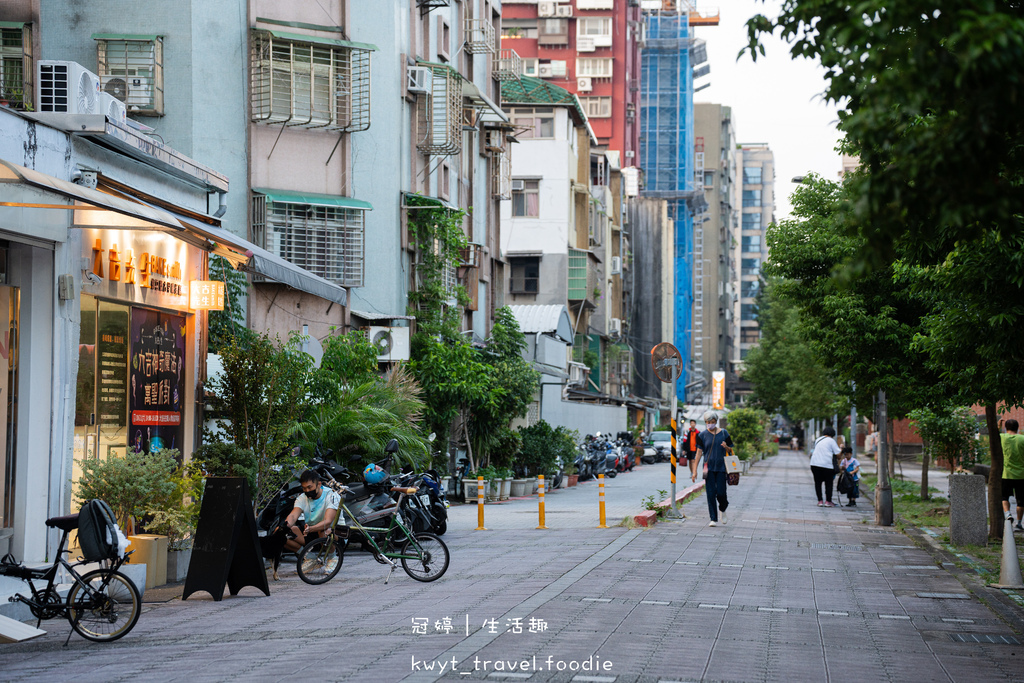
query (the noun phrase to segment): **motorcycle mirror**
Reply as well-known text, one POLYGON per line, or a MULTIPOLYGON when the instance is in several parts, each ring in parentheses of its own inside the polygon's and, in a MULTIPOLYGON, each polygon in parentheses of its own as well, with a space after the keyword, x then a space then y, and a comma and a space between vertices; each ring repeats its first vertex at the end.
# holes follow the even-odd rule
POLYGON ((427 438, 429 442, 433 442, 436 438, 436 434, 432 431, 428 436, 427 438))
POLYGON ((398 444, 397 439, 392 438, 385 447, 384 452, 392 454, 398 452, 398 444))
POLYGON ((362 461, 362 456, 358 454, 354 454, 349 456, 349 461, 352 462, 362 461))

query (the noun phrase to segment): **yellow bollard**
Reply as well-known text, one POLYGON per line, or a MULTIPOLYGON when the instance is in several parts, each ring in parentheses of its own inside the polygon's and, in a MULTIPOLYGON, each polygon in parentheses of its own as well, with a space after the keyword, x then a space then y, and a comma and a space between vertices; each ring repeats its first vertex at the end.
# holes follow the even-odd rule
POLYGON ((598 474, 599 482, 599 509, 600 523, 598 528, 608 528, 606 524, 605 492, 605 474, 598 474))
POLYGON ((478 476, 477 481, 478 485, 477 490, 478 512, 478 527, 474 530, 487 530, 484 526, 484 480, 482 476, 478 476))
POLYGON ((544 498, 545 494, 545 484, 543 475, 538 475, 538 482, 539 504, 539 525, 536 529, 547 529, 545 522, 545 502, 544 498))

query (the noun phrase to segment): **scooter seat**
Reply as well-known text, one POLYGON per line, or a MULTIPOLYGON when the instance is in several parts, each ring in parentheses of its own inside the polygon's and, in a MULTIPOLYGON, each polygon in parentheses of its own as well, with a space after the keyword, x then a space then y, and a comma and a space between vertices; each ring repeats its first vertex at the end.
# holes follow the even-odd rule
POLYGON ((45 525, 52 528, 57 528, 64 531, 70 531, 78 529, 79 515, 80 514, 76 513, 75 514, 50 518, 45 521, 45 525))
POLYGON ((403 493, 407 495, 414 495, 418 491, 418 487, 392 487, 390 491, 395 492, 403 493))

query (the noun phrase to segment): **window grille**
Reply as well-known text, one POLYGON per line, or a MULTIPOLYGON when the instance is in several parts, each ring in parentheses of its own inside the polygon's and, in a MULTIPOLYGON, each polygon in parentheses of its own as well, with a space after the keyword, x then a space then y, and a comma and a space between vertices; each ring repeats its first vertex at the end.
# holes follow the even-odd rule
POLYGON ((576 64, 576 77, 611 78, 613 74, 613 60, 610 58, 578 58, 576 64))
POLYGON ((32 102, 32 81, 31 76, 33 72, 31 48, 32 44, 30 26, 26 24, 22 27, 0 28, 0 99, 10 106, 17 109, 24 109, 32 102))
POLYGON ((464 52, 471 54, 493 54, 495 51, 495 37, 494 28, 488 19, 477 19, 467 18, 465 21, 465 41, 464 52))
MULTIPOLYGON (((526 73, 523 68, 524 63, 514 49, 500 49, 499 56, 496 65, 492 71, 492 77, 497 80, 501 81, 518 79, 522 73, 526 73)), ((536 60, 533 60, 533 71, 528 75, 535 75, 536 71, 536 60)))
POLYGON ((163 116, 164 101, 162 51, 163 41, 159 36, 151 39, 126 36, 122 38, 111 37, 97 38, 97 52, 98 72, 103 90, 124 103, 129 114, 163 116))
POLYGON ((370 124, 370 46, 333 41, 329 44, 286 39, 265 31, 253 31, 251 48, 251 117, 252 121, 308 128, 322 128, 330 131, 351 132, 366 130, 370 124))
POLYGON ((452 69, 443 65, 426 65, 430 71, 429 92, 418 97, 419 137, 417 148, 423 154, 445 156, 457 154, 461 151, 462 133, 462 92, 461 77, 452 69))
POLYGON ((585 300, 588 296, 588 257, 585 251, 570 248, 568 251, 568 294, 567 298, 570 300, 585 300))
POLYGON ((364 211, 340 207, 275 202, 269 205, 264 196, 253 195, 253 237, 258 245, 295 265, 338 285, 349 287, 361 287, 364 280, 364 211))
POLYGON ((512 200, 512 182, 510 153, 506 151, 502 151, 490 154, 491 184, 491 192, 492 198, 500 200, 512 200))

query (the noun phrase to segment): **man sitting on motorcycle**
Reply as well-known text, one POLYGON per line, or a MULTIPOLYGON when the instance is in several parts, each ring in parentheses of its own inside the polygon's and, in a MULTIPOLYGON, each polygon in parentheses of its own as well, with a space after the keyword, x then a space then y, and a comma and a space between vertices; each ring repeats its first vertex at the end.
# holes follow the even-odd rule
POLYGON ((286 551, 296 552, 311 540, 326 535, 333 525, 340 507, 340 496, 337 492, 323 487, 319 476, 315 471, 307 469, 299 476, 303 492, 296 498, 295 506, 285 521, 285 525, 295 537, 289 539, 284 546, 286 551), (298 521, 299 514, 304 515, 304 525, 300 527, 298 521))

